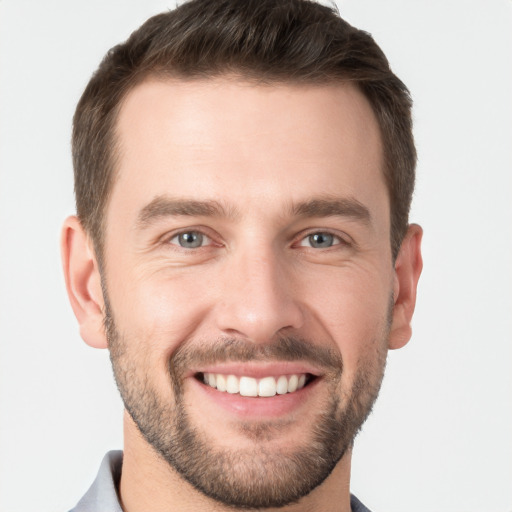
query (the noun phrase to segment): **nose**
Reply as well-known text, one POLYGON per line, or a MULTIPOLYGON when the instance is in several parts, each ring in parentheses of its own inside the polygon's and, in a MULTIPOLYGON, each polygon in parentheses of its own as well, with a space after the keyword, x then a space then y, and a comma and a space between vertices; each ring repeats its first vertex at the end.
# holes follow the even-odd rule
POLYGON ((270 249, 264 253, 260 250, 233 257, 227 265, 224 273, 216 311, 217 327, 226 335, 243 337, 257 343, 266 343, 276 336, 292 329, 299 329, 304 324, 304 317, 293 276, 293 270, 270 249))

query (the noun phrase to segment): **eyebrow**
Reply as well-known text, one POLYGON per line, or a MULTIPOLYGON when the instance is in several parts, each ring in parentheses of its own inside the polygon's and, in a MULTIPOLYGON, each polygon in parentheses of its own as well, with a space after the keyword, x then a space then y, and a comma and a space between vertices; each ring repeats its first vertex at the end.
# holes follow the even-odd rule
MULTIPOLYGON (((137 218, 137 225, 140 229, 144 229, 156 221, 162 218, 176 216, 193 216, 227 218, 236 218, 240 216, 239 211, 233 207, 227 207, 215 200, 197 200, 181 199, 164 196, 157 196, 141 210, 137 218)), ((371 215, 368 208, 354 198, 320 197, 292 204, 289 210, 292 216, 307 218, 312 217, 348 217, 368 225, 371 224, 371 215)))
POLYGON ((236 217, 238 214, 234 208, 226 208, 220 202, 213 200, 209 200, 203 201, 171 198, 166 196, 157 196, 140 211, 137 220, 137 226, 142 229, 159 219, 172 216, 191 216, 214 217, 236 217))
POLYGON ((291 209, 293 215, 301 217, 330 217, 335 216, 352 218, 367 225, 371 225, 371 215, 369 209, 360 202, 354 198, 349 197, 345 198, 328 197, 326 198, 318 198, 294 204, 291 209))

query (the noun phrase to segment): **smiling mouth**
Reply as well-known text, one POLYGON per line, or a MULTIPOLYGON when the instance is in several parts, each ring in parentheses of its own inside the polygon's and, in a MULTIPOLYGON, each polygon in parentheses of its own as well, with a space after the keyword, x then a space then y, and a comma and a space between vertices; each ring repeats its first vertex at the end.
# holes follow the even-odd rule
POLYGON ((246 397, 271 397, 276 395, 283 395, 297 392, 312 382, 316 377, 308 373, 275 376, 266 376, 262 378, 257 378, 246 376, 238 376, 230 374, 214 373, 205 373, 196 373, 196 378, 208 386, 224 393, 235 394, 246 397))

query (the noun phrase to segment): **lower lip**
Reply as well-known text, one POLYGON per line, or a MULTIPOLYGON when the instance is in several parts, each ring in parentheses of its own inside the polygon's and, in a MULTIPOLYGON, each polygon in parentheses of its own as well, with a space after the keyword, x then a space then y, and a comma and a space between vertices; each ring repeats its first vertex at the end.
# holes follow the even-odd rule
POLYGON ((238 394, 232 394, 225 392, 221 392, 216 389, 204 384, 195 378, 191 378, 194 389, 206 396, 208 400, 212 401, 218 406, 230 413, 248 419, 253 418, 262 419, 262 417, 268 419, 280 417, 298 411, 307 402, 321 379, 317 378, 298 391, 281 395, 276 395, 272 397, 245 397, 238 394))

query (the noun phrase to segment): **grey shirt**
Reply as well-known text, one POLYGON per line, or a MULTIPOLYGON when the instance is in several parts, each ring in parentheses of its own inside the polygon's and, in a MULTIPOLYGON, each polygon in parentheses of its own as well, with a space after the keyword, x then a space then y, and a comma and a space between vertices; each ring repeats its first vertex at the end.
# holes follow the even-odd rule
MULTIPOLYGON (((70 512, 123 512, 119 502, 117 490, 120 480, 123 456, 123 451, 110 451, 105 456, 102 461, 99 471, 95 480, 84 496, 70 512)), ((351 506, 352 512, 370 512, 355 496, 351 496, 351 506)))

